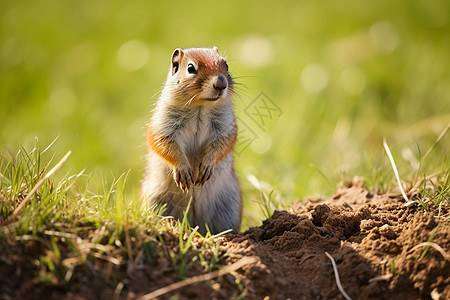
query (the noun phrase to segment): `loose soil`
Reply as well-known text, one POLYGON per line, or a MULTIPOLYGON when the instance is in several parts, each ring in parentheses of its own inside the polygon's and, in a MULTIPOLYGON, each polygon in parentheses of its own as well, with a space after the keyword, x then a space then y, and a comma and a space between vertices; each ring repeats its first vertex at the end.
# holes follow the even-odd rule
MULTIPOLYGON (((222 265, 230 265, 246 257, 255 258, 255 262, 214 280, 193 284, 160 297, 164 299, 174 296, 178 299, 226 299, 242 297, 246 299, 344 299, 337 286, 331 260, 324 253, 329 253, 335 261, 342 286, 351 299, 450 299, 450 225, 448 221, 438 222, 437 211, 427 212, 417 205, 405 207, 402 197, 375 193, 358 186, 340 189, 329 199, 296 204, 288 211, 277 211, 259 227, 252 228, 241 234, 229 235, 221 240, 220 252, 228 254, 222 265), (428 241, 439 246, 443 251, 420 244, 428 241)), ((164 237, 164 244, 155 243, 152 257, 139 264, 128 262, 118 266, 95 259, 94 264, 76 268, 69 284, 43 283, 38 280, 43 270, 36 261, 42 256, 42 245, 35 241, 23 242, 3 241, 0 248, 0 299, 133 299, 180 280, 167 255, 167 247, 176 247, 177 238, 168 234, 164 237)), ((189 270, 186 277, 203 274, 204 269, 195 263, 189 270)))
POLYGON ((352 299, 391 299, 395 296, 399 299, 450 299, 450 229, 449 222, 438 224, 433 213, 428 213, 419 208, 406 208, 401 198, 375 194, 359 186, 340 190, 332 197, 324 201, 311 202, 290 212, 284 211, 276 211, 271 219, 264 221, 262 226, 251 229, 242 235, 232 236, 224 245, 231 257, 236 258, 249 255, 258 257, 259 263, 255 266, 245 266, 238 277, 244 284, 249 298, 261 299, 268 295, 273 299, 344 299, 337 287, 331 262, 324 252, 329 253, 335 260, 343 288, 352 299), (420 259, 425 247, 413 248, 430 239, 443 248, 447 255, 446 259, 437 251, 431 249, 420 259))

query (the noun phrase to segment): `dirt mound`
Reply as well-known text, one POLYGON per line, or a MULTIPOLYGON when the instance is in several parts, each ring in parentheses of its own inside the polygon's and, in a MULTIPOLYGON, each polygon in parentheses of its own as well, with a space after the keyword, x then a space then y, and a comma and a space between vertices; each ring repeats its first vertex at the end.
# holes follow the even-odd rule
POLYGON ((359 187, 339 190, 334 196, 327 200, 309 204, 292 212, 276 211, 271 219, 264 221, 261 227, 252 228, 242 235, 235 235, 224 243, 224 249, 228 254, 230 263, 244 256, 256 256, 259 263, 244 267, 237 277, 245 286, 247 298, 261 299, 268 295, 272 299, 344 299, 337 287, 331 261, 325 254, 326 251, 334 258, 344 290, 354 299, 390 299, 394 296, 404 299, 450 299, 450 261, 432 247, 423 258, 425 246, 414 247, 424 242, 432 241, 444 249, 445 253, 450 253, 450 227, 448 223, 438 225, 433 214, 419 209, 404 207, 400 198, 391 198, 386 195, 378 195, 359 187))
MULTIPOLYGON (((243 297, 247 299, 345 299, 338 289, 331 261, 324 252, 329 253, 336 262, 340 280, 344 289, 352 299, 420 299, 450 299, 450 223, 436 221, 435 212, 426 212, 417 206, 404 207, 401 197, 376 194, 358 186, 339 190, 335 195, 325 200, 309 202, 306 206, 299 202, 289 211, 277 211, 259 227, 252 228, 242 234, 228 235, 221 241, 220 252, 226 253, 225 270, 244 257, 251 257, 255 262, 207 280, 192 281, 186 286, 174 292, 166 293, 158 299, 167 299, 172 296, 182 299, 226 299, 243 297), (428 241, 434 244, 420 244, 428 241)), ((138 243, 138 237, 131 245, 136 255, 132 259, 123 259, 121 263, 115 263, 112 258, 107 259, 97 250, 85 256, 86 262, 77 264, 68 283, 64 281, 68 273, 56 265, 51 273, 46 271, 53 261, 73 261, 68 244, 61 239, 44 237, 38 240, 0 240, 0 299, 136 299, 148 293, 182 280, 174 268, 168 253, 178 251, 178 236, 167 233, 160 238, 165 242, 138 243), (53 242, 57 243, 61 253, 59 259, 52 257, 53 242)), ((204 273, 206 268, 194 263, 184 276, 188 279, 204 273)), ((88 238, 97 232, 88 227, 78 234, 93 247, 88 238)), ((110 250, 120 257, 126 257, 130 254, 121 246, 110 250)), ((100 249, 111 247, 105 244, 100 249)), ((185 259, 188 264, 192 256, 185 259)))

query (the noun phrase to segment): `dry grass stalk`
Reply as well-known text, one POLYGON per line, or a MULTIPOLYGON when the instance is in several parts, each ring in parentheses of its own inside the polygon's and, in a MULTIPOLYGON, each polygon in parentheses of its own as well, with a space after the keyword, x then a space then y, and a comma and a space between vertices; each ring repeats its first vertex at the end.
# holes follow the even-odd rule
POLYGON ((14 219, 22 210, 27 203, 40 187, 44 184, 46 180, 52 176, 55 172, 61 168, 61 167, 66 161, 70 155, 72 151, 68 151, 64 157, 42 178, 39 181, 32 189, 25 198, 9 217, 8 219, 14 219))
POLYGON ((425 247, 428 246, 432 247, 440 253, 446 260, 450 261, 450 255, 445 252, 443 248, 442 248, 438 245, 436 243, 430 242, 424 242, 417 245, 410 250, 408 251, 411 252, 421 247, 425 247))
POLYGON ((386 141, 386 139, 383 140, 383 145, 387 154, 391 164, 394 171, 395 176, 402 195, 405 200, 406 200, 406 204, 404 205, 408 206, 409 204, 409 200, 404 190, 403 185, 398 172, 395 162, 388 145, 386 141))
POLYGON ((209 273, 202 275, 192 277, 172 284, 157 290, 138 298, 140 300, 147 300, 154 299, 162 295, 176 290, 187 286, 215 279, 216 278, 230 273, 236 271, 246 265, 251 264, 256 262, 255 258, 245 257, 233 264, 225 267, 222 269, 209 273))
POLYGON ((346 293, 341 284, 340 280, 339 275, 336 264, 332 256, 327 252, 325 252, 325 253, 330 260, 331 260, 335 276, 337 286, 339 290, 346 300, 352 300, 350 296, 346 293))

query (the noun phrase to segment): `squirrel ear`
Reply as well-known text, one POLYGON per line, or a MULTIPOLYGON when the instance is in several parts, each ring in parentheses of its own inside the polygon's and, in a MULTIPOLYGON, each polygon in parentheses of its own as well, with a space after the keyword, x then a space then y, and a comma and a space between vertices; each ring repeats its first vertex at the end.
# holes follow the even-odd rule
POLYGON ((213 50, 218 53, 219 53, 219 51, 217 47, 215 46, 214 45, 213 50))
POLYGON ((175 49, 172 55, 171 61, 172 63, 172 76, 178 71, 180 62, 184 54, 184 53, 180 48, 176 48, 178 49, 175 49))

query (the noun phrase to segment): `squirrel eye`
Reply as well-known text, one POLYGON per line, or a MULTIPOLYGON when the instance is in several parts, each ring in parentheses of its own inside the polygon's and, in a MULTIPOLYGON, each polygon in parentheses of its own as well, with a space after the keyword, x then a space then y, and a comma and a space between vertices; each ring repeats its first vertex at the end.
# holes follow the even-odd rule
POLYGON ((187 69, 188 73, 193 74, 197 74, 197 69, 196 71, 195 66, 191 63, 189 63, 187 69))
POLYGON ((226 69, 228 72, 229 68, 229 67, 227 63, 226 64, 226 69))

